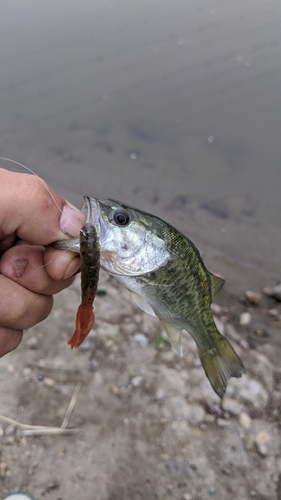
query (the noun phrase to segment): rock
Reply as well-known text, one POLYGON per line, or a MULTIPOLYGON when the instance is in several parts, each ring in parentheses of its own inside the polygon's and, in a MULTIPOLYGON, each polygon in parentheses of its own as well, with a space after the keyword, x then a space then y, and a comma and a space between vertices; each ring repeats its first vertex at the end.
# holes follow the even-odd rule
POLYGON ((173 361, 174 360, 176 355, 177 355, 171 348, 167 351, 162 352, 161 354, 161 358, 163 361, 164 362, 168 363, 173 361))
POLYGON ((236 379, 231 380, 231 384, 227 388, 227 395, 246 404, 248 404, 255 410, 259 412, 263 411, 267 405, 269 401, 269 393, 264 388, 260 382, 251 378, 245 373, 242 378, 236 379))
POLYGON ((235 400, 227 397, 224 397, 222 402, 222 406, 223 410, 227 412, 232 415, 238 415, 241 413, 242 409, 241 405, 235 400))
POLYGON ((205 413, 204 408, 200 405, 192 404, 194 405, 190 405, 189 410, 188 421, 192 426, 196 426, 201 424, 205 419, 205 413))
POLYGON ((169 399, 169 405, 171 412, 172 417, 177 420, 187 420, 189 416, 190 411, 190 407, 183 397, 175 396, 169 399))
POLYGON ((280 283, 276 285, 272 288, 272 295, 276 300, 281 301, 281 283, 280 283))
POLYGON ((271 441, 271 437, 267 431, 263 430, 262 430, 255 435, 254 442, 257 451, 259 455, 263 457, 267 456, 268 452, 268 449, 267 444, 271 441))
POLYGON ((100 324, 96 330, 97 333, 100 338, 116 337, 119 333, 120 329, 119 324, 114 324, 103 322, 100 324))
POLYGON ((224 475, 228 476, 231 475, 231 470, 227 468, 223 468, 221 471, 224 475))
POLYGON ((216 421, 216 425, 219 427, 223 428, 225 427, 229 427, 231 423, 231 422, 232 421, 221 418, 218 418, 216 421))
POLYGON ((251 424, 251 417, 245 412, 241 412, 239 415, 239 423, 241 426, 242 427, 247 430, 250 428, 251 424))
POLYGON ((280 314, 280 309, 279 309, 275 307, 276 308, 273 308, 267 311, 267 313, 271 316, 275 318, 278 318, 279 320, 280 314))
POLYGON ((264 286, 266 287, 263 287, 261 291, 262 291, 263 294, 268 296, 272 296, 272 288, 268 286, 264 286))
POLYGON ((53 387, 55 384, 55 380, 50 377, 45 377, 42 382, 43 382, 43 384, 49 387, 53 387))
POLYGON ((89 340, 89 338, 86 338, 82 343, 81 345, 80 343, 79 350, 82 351, 86 351, 90 349, 91 348, 91 344, 89 340))
POLYGON ((136 331, 136 324, 132 322, 123 322, 120 328, 123 335, 129 336, 133 335, 136 331))
POLYGON ((242 312, 239 319, 239 324, 242 326, 246 326, 250 324, 252 320, 251 314, 248 312, 242 312))
POLYGON ((247 434, 244 440, 244 449, 247 451, 251 450, 254 444, 254 435, 252 434, 247 434))
POLYGON ((8 436, 14 435, 14 434, 16 430, 16 426, 14 424, 11 424, 7 425, 7 426, 5 430, 5 435, 8 436))
POLYGON ((225 313, 223 307, 222 308, 219 304, 215 303, 212 303, 211 306, 211 310, 214 315, 220 317, 224 315, 225 313))
POLYGON ((29 349, 34 350, 38 349, 38 341, 37 337, 34 336, 27 339, 26 344, 27 345, 29 349))
POLYGON ((143 377, 140 375, 136 376, 131 379, 131 382, 132 386, 136 388, 136 387, 140 387, 141 383, 142 385, 143 377))
POLYGON ((271 393, 273 389, 274 379, 274 369, 272 364, 266 356, 260 353, 254 352, 253 351, 252 356, 252 361, 249 365, 249 371, 258 381, 262 383, 266 390, 271 393))
POLYGON ((247 290, 245 293, 245 297, 247 301, 251 304, 255 305, 260 306, 262 301, 262 295, 259 293, 254 292, 250 290, 247 290))
POLYGON ((133 340, 137 345, 144 348, 148 346, 149 342, 147 337, 143 334, 142 333, 138 333, 134 335, 133 340))

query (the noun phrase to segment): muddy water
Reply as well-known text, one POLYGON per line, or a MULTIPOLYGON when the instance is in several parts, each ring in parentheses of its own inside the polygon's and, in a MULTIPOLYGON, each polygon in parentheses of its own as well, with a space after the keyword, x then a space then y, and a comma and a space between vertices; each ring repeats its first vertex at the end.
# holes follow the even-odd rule
POLYGON ((280 22, 281 12, 279 0, 266 2, 262 0, 229 2, 218 0, 175 1, 159 0, 137 2, 96 0, 73 2, 67 0, 42 2, 14 0, 1 5, 0 57, 1 69, 0 94, 0 154, 24 163, 46 179, 52 186, 80 207, 83 194, 112 197, 129 202, 165 218, 188 234, 202 250, 208 264, 225 275, 230 286, 237 290, 262 285, 264 281, 280 278, 281 218, 280 179, 281 66, 280 61, 281 37, 280 22))

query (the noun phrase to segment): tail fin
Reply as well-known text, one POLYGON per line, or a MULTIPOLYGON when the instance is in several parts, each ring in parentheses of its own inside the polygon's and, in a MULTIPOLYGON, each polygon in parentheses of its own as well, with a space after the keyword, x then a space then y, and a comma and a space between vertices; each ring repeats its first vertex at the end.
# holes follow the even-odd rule
POLYGON ((200 358, 207 377, 209 380, 215 392, 221 397, 223 396, 226 388, 227 382, 230 377, 241 377, 245 370, 242 362, 229 343, 224 337, 220 337, 214 348, 199 352, 200 358))

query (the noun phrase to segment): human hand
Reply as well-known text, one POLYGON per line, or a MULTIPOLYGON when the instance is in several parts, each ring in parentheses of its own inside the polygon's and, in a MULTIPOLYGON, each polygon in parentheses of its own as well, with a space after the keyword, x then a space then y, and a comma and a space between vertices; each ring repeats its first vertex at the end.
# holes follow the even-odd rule
POLYGON ((42 180, 32 175, 12 172, 0 168, 0 357, 15 349, 21 341, 24 329, 30 328, 47 317, 52 309, 53 301, 52 295, 62 290, 71 284, 74 279, 73 275, 77 272, 80 266, 80 259, 77 254, 55 249, 50 245, 55 241, 72 237, 78 237, 81 228, 85 221, 85 215, 71 206, 42 180))

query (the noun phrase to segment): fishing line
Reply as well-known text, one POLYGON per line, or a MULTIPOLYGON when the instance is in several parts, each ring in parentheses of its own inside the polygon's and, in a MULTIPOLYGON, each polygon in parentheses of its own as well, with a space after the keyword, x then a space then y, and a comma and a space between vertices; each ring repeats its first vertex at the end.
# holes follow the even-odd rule
POLYGON ((37 174, 31 169, 28 167, 17 161, 10 159, 11 158, 0 157, 0 160, 3 160, 8 161, 17 165, 23 168, 24 168, 38 178, 42 183, 43 184, 53 200, 55 204, 61 213, 62 213, 62 211, 55 199, 53 195, 45 181, 37 174))

